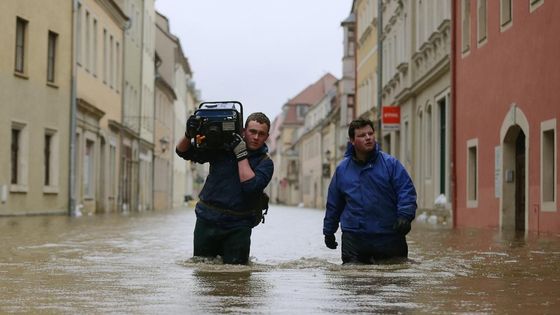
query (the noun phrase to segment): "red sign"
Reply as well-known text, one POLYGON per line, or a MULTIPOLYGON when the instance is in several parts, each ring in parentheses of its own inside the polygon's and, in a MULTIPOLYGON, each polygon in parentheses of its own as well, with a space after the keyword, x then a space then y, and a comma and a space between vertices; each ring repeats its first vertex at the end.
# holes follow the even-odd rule
POLYGON ((382 116, 383 130, 387 131, 398 130, 399 130, 400 126, 400 106, 383 106, 382 109, 382 116))

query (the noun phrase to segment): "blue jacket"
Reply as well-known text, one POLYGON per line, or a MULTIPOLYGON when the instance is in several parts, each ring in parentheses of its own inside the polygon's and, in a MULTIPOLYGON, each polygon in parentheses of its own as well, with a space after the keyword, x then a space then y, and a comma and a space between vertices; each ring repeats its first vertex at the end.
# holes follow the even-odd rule
POLYGON ((333 234, 337 231, 340 222, 342 232, 348 232, 374 234, 388 234, 397 233, 392 229, 398 215, 412 221, 415 217, 415 213, 417 206, 416 201, 417 195, 411 179, 403 165, 394 157, 380 150, 377 143, 368 161, 364 163, 355 159, 354 148, 349 142, 344 158, 338 165, 329 186, 323 230, 324 235, 333 234))
POLYGON ((210 162, 209 174, 199 196, 199 201, 196 206, 196 217, 227 228, 238 226, 253 225, 256 216, 250 214, 251 206, 269 183, 273 173, 273 161, 267 156, 268 149, 266 145, 255 151, 248 150, 248 157, 249 163, 255 174, 253 178, 242 183, 239 178, 238 163, 234 154, 227 151, 200 151, 191 146, 186 152, 176 152, 185 159, 200 163, 210 162), (216 210, 225 208, 226 212, 216 210))

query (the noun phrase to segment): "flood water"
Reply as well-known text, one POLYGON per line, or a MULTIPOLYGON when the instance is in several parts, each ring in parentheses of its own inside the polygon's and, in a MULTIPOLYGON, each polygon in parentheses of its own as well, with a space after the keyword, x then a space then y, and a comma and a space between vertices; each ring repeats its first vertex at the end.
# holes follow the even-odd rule
POLYGON ((0 218, 0 312, 50 313, 207 314, 238 313, 293 314, 372 313, 436 314, 463 313, 560 314, 560 235, 517 235, 488 230, 461 229, 457 230, 437 228, 426 223, 414 223, 409 238, 409 262, 390 265, 360 266, 341 266, 340 250, 329 250, 323 245, 322 226, 323 212, 319 210, 271 206, 266 222, 253 230, 250 266, 228 266, 215 261, 192 260, 192 234, 195 218, 192 209, 185 208, 168 211, 88 216, 73 218, 61 216, 0 218))

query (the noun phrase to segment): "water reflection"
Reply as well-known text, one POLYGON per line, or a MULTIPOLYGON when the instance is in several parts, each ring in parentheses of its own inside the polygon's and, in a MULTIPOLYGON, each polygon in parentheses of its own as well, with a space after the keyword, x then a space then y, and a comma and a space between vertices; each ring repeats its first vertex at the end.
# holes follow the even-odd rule
POLYGON ((195 314, 242 313, 476 313, 557 313, 560 308, 560 275, 560 238, 556 234, 547 236, 490 230, 465 229, 449 230, 415 223, 409 238, 410 261, 391 265, 341 266, 340 250, 333 251, 324 247, 321 226, 323 212, 318 210, 286 207, 271 207, 266 223, 254 229, 250 266, 223 265, 218 261, 200 261, 192 258, 192 233, 195 221, 192 209, 131 214, 113 214, 75 218, 61 216, 0 218, 2 237, 0 248, 0 312, 47 313, 191 313, 195 314))

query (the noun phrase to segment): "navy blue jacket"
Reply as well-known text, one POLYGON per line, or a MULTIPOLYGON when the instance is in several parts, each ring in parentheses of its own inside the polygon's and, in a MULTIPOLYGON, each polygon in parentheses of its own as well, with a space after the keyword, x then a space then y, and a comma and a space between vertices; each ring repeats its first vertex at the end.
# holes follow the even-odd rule
POLYGON ((368 234, 390 234, 397 233, 392 229, 398 215, 412 221, 415 217, 415 213, 417 206, 416 201, 417 195, 411 179, 403 165, 394 157, 380 150, 378 143, 366 163, 355 160, 354 147, 349 143, 344 159, 338 165, 329 186, 323 229, 325 235, 334 234, 340 225, 342 232, 350 232, 368 234))
POLYGON ((272 178, 273 170, 273 161, 267 156, 268 148, 266 144, 256 151, 248 150, 248 161, 255 174, 253 178, 242 183, 239 178, 238 163, 233 152, 223 151, 199 151, 192 146, 185 152, 177 152, 177 154, 185 159, 200 163, 210 162, 209 174, 199 196, 199 201, 196 206, 196 213, 198 218, 226 227, 253 225, 256 216, 249 214, 251 205, 264 190, 272 178), (217 211, 216 208, 228 210, 227 212, 217 211), (229 211, 237 213, 234 215, 228 213, 229 211))

